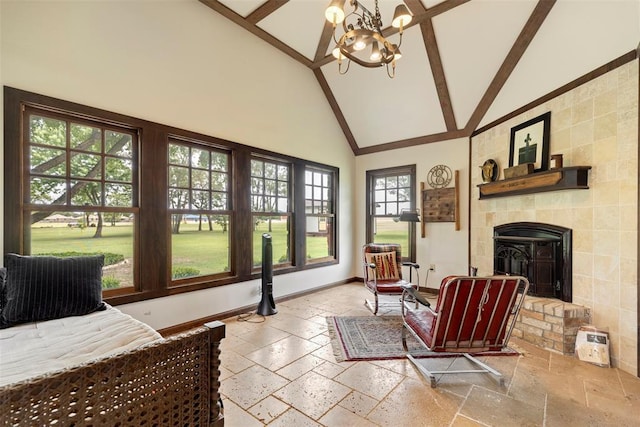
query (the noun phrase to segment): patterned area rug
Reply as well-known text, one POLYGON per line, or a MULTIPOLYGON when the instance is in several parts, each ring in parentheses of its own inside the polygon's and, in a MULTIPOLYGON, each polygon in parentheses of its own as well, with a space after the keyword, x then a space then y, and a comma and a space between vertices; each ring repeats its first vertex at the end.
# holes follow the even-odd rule
MULTIPOLYGON (((330 317, 326 318, 334 354, 337 361, 352 361, 398 359, 406 358, 406 353, 402 346, 402 316, 358 316, 356 317, 330 317)), ((428 357, 435 354, 424 349, 411 334, 407 334, 407 341, 408 348, 415 357, 428 357)), ((483 353, 483 355, 519 355, 517 351, 510 349, 501 352, 483 353)))

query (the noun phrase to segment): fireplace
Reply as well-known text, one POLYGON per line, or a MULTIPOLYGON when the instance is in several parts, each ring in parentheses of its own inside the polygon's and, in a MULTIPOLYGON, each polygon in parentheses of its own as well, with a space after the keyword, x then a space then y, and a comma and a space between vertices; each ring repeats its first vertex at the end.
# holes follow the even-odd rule
POLYGON ((566 302, 572 302, 572 230, 567 228, 548 224, 528 222, 517 222, 494 227, 494 274, 502 274, 519 275, 527 277, 530 283, 528 295, 540 297, 556 298, 566 302))

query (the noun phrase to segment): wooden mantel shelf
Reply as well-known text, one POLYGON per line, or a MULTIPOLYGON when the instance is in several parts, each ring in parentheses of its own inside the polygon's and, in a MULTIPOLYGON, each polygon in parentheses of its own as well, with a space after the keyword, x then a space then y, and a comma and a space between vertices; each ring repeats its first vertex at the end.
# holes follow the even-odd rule
POLYGON ((574 166, 539 172, 528 175, 478 185, 479 189, 479 199, 510 196, 571 189, 588 189, 588 172, 592 166, 574 166))

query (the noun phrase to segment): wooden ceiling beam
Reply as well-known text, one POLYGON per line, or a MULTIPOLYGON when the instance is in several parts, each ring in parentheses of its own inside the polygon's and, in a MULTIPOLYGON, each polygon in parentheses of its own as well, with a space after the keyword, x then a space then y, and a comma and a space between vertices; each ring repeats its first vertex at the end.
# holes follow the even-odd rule
POLYGON ((325 20, 325 22, 317 48, 314 60, 314 63, 323 59, 325 56, 330 43, 333 41, 333 24, 325 20))
POLYGON ((464 138, 470 136, 463 130, 454 130, 456 131, 451 131, 411 138, 377 145, 359 148, 355 152, 356 156, 381 152, 409 147, 448 140, 459 138, 464 138))
POLYGON ((457 126, 444 70, 438 46, 432 21, 428 20, 421 23, 421 27, 422 35, 427 53, 429 62, 438 96, 446 127, 448 131, 456 130, 457 126))
POLYGON ((290 0, 269 0, 263 4, 246 17, 246 19, 249 23, 254 25, 256 24, 269 15, 274 12, 290 0))
POLYGON ((243 17, 216 0, 198 0, 202 3, 210 8, 258 37, 307 67, 312 68, 312 61, 307 58, 306 57, 260 28, 250 23, 243 17))
POLYGON ((321 70, 319 69, 313 69, 313 72, 322 89, 329 104, 354 154, 356 154, 359 149, 355 139, 341 110, 321 70))
POLYGON ((535 36, 555 4, 557 0, 539 0, 535 8, 506 57, 470 118, 465 128, 469 135, 475 130, 485 115, 506 82, 511 75, 520 59, 535 36))

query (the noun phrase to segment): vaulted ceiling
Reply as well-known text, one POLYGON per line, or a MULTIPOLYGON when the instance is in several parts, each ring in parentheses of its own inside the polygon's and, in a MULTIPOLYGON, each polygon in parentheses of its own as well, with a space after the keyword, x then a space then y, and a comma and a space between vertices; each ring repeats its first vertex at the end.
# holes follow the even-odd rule
MULTIPOLYGON (((286 54, 310 69, 316 77, 355 155, 469 136, 475 130, 527 106, 546 94, 636 57, 640 38, 640 1, 634 0, 403 0, 414 16, 405 30, 401 44, 403 56, 397 63, 395 79, 389 78, 384 68, 364 68, 352 62, 346 75, 339 74, 337 62, 331 54, 334 44, 331 24, 323 17, 330 0, 199 0, 204 4, 273 46, 275 55, 286 54)), ((396 44, 398 39, 397 29, 390 26, 395 7, 402 0, 378 0, 383 23, 383 34, 396 44)), ((374 0, 357 0, 370 10, 375 11, 374 0)), ((345 11, 353 10, 346 0, 345 11)))

